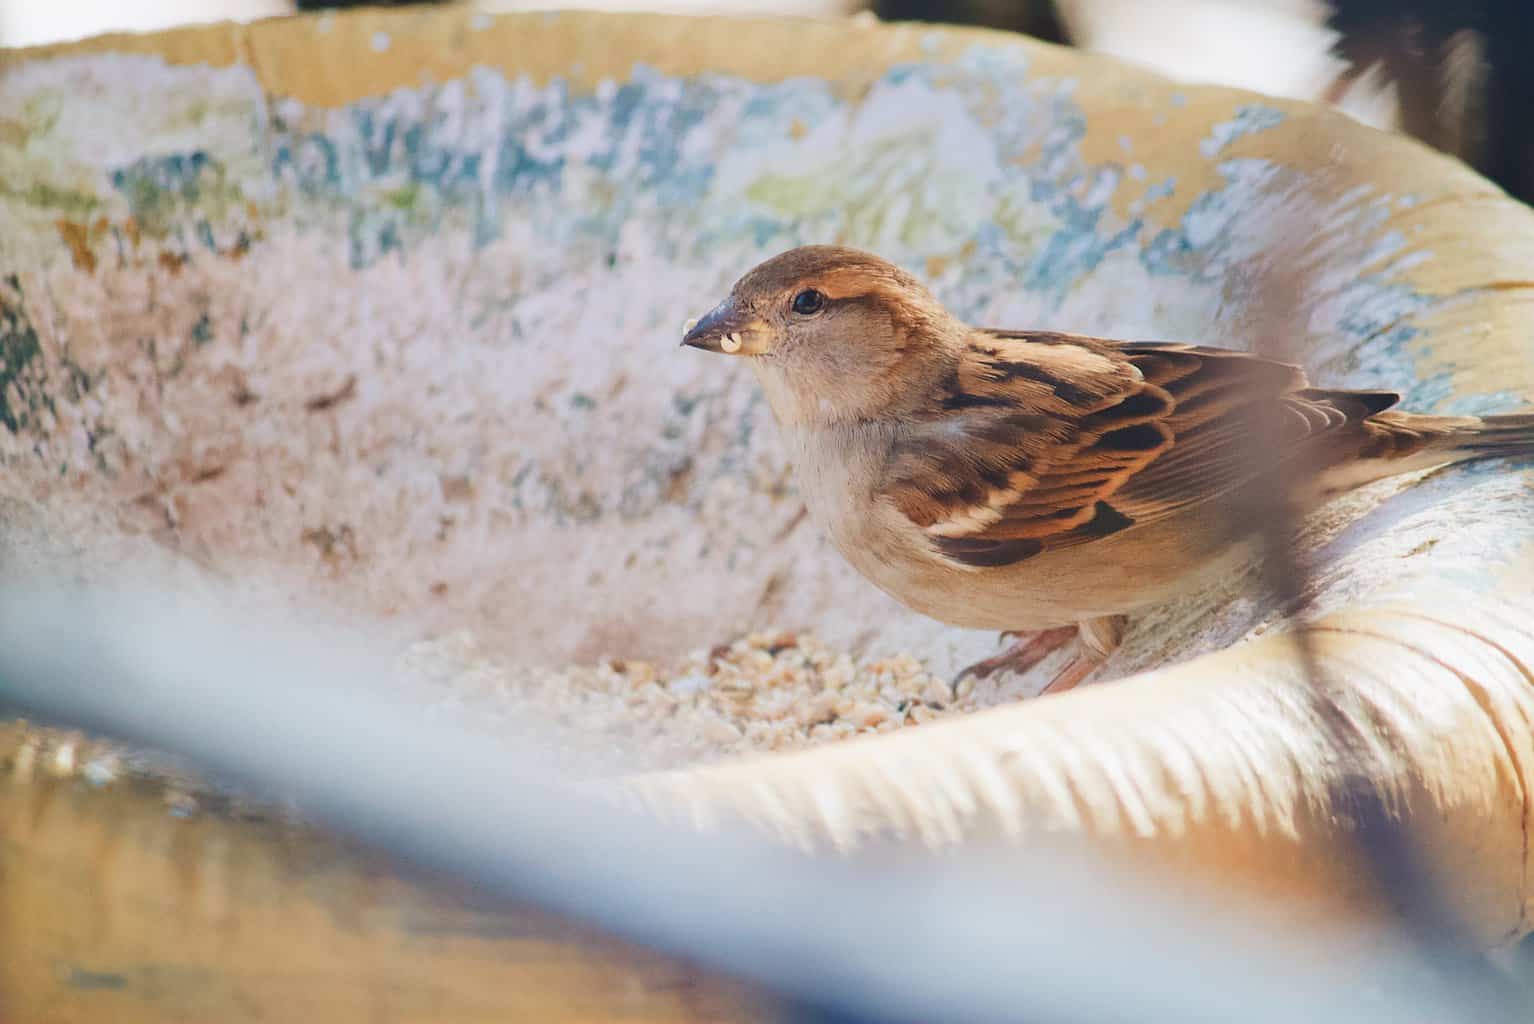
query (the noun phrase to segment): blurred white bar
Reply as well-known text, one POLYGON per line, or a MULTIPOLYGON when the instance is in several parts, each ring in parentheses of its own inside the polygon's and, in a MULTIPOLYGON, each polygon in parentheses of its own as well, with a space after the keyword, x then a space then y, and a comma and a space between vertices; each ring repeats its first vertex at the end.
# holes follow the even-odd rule
MULTIPOLYGON (((1327 26, 1328 6, 1317 0, 1104 0, 1056 0, 1060 16, 1075 46, 1135 63, 1179 81, 1237 87, 1290 99, 1320 102, 1349 66, 1330 51, 1340 36, 1327 26)), ((1353 83, 1334 105, 1362 123, 1389 130, 1397 127, 1395 92, 1376 78, 1353 83)))
POLYGON ((148 32, 192 24, 227 20, 244 21, 294 13, 296 7, 293 0, 0 0, 0 47, 20 47, 67 41, 103 33, 123 31, 148 32))
MULTIPOLYGON (((21 47, 68 41, 109 32, 150 32, 194 24, 231 20, 241 22, 296 13, 295 0, 75 0, 0 0, 0 47, 21 47)), ((791 16, 841 16, 865 8, 865 0, 469 0, 470 7, 492 13, 556 9, 581 9, 692 14, 784 15, 791 16)))
POLYGON ((1178 80, 1226 84, 1290 98, 1308 98, 1347 67, 1328 52, 1338 36, 1325 26, 1326 7, 1311 0, 1166 0, 1152 4, 1137 0, 1057 0, 1062 18, 1074 42, 1082 48, 1136 62, 1178 80))
POLYGON ((538 748, 536 727, 493 734, 456 715, 424 720, 418 702, 388 683, 389 663, 367 628, 338 629, 326 615, 264 612, 235 591, 136 584, 84 588, 0 573, 0 705, 173 752, 255 793, 292 797, 308 817, 420 867, 574 917, 612 933, 818 1003, 878 1019, 959 1022, 1134 1020, 1143 1024, 1240 1021, 1249 1024, 1437 1024, 1488 1019, 1481 998, 1450 971, 1438 977, 1393 936, 1340 921, 1336 932, 1292 934, 1234 895, 1098 864, 1088 850, 968 851, 962 859, 872 847, 861 857, 808 857, 731 827, 704 834, 677 828, 613 803, 599 787, 573 787, 553 751, 538 748))
POLYGON ((868 6, 861 0, 473 0, 475 9, 496 13, 557 9, 576 9, 702 15, 762 15, 832 17, 851 14, 868 6))

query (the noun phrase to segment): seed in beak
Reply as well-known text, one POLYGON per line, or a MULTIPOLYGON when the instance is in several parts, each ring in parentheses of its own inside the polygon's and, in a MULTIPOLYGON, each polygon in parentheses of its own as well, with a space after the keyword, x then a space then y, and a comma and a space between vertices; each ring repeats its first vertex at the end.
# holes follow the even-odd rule
POLYGON ((720 346, 723 352, 730 354, 738 352, 743 345, 738 333, 727 333, 721 339, 720 346))
POLYGON ((700 319, 695 317, 694 318, 690 318, 685 322, 683 330, 684 335, 690 333, 696 326, 700 319))

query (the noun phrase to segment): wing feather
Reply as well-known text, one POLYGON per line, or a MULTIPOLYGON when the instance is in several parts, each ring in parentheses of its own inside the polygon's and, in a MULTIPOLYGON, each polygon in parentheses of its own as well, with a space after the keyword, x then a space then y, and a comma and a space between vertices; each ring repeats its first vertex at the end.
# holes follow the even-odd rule
POLYGON ((979 567, 1009 566, 1052 549, 1089 542, 1227 494, 1254 477, 1249 447, 1254 412, 1277 413, 1278 444, 1284 452, 1316 448, 1315 441, 1358 426, 1399 399, 1392 391, 1350 392, 1311 388, 1300 368, 1235 351, 1166 342, 1116 342, 1051 332, 1012 333, 977 331, 929 411, 900 435, 890 454, 885 497, 932 538, 935 549, 956 562, 979 567))

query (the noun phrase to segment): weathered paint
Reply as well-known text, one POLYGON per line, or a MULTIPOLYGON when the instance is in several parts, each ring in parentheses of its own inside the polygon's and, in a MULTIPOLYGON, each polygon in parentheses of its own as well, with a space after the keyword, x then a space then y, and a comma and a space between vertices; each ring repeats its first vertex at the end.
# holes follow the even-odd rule
MULTIPOLYGON (((531 659, 660 652, 711 641, 762 616, 814 620, 834 638, 884 647, 939 643, 939 664, 989 641, 937 630, 866 590, 806 527, 777 538, 794 517, 793 483, 754 384, 739 371, 673 353, 676 330, 756 260, 797 243, 834 240, 870 247, 924 275, 952 309, 977 322, 1243 345, 1246 309, 1274 232, 1297 220, 1317 225, 1295 328, 1313 371, 1326 381, 1403 388, 1415 408, 1505 408, 1520 404, 1514 387, 1497 397, 1462 393, 1449 369, 1416 370, 1427 322, 1463 294, 1438 295, 1420 282, 1433 257, 1391 224, 1415 198, 1262 150, 1263 139, 1292 128, 1297 108, 1220 93, 1188 99, 1138 84, 1130 102, 1158 113, 1131 124, 1088 83, 1062 71, 1056 56, 996 36, 932 33, 853 92, 825 78, 672 73, 641 59, 620 78, 472 66, 438 82, 405 84, 342 102, 310 103, 270 90, 250 65, 181 66, 150 55, 67 55, 9 64, 0 96, 1 266, 16 280, 5 296, 8 334, 6 437, 0 437, 14 492, 39 498, 62 479, 122 521, 234 561, 294 569, 336 597, 444 623, 476 622, 531 659), (1158 145, 1168 126, 1197 115, 1204 127, 1181 146, 1158 145), (217 508, 251 508, 251 523, 222 522, 217 508), (349 544, 321 547, 303 539, 346 534, 349 544), (440 479, 473 481, 449 499, 440 479), (717 573, 719 593, 687 584, 717 573), (315 404, 350 379, 356 391, 315 404)), ((519 21, 521 44, 560 25, 519 21)), ((1505 530, 1495 550, 1506 553, 1528 538, 1505 530)))

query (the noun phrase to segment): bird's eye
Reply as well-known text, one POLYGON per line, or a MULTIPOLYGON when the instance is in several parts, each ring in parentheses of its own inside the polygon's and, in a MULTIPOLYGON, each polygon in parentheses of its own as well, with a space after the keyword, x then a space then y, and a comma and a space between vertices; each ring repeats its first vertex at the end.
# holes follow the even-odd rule
POLYGON ((795 295, 792 304, 792 308, 795 313, 804 316, 812 315, 819 312, 824 307, 825 299, 823 294, 813 289, 806 289, 795 295))

